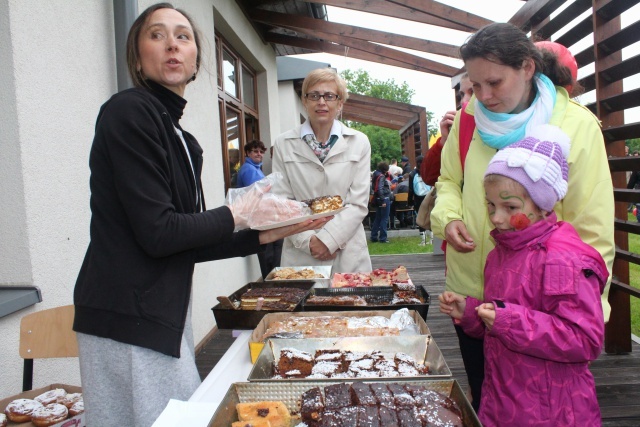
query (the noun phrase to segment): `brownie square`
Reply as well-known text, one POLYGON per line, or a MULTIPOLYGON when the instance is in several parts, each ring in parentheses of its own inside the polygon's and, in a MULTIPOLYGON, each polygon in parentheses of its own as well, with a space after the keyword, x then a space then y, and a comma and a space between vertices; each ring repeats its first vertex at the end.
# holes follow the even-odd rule
POLYGON ((379 412, 380 424, 385 427, 399 427, 399 426, 395 410, 391 408, 380 406, 379 408, 379 412))
POLYGON ((422 392, 427 390, 424 386, 420 385, 406 384, 404 387, 411 395, 415 397, 415 394, 422 392))
POLYGON ((402 384, 392 383, 387 385, 389 390, 393 396, 396 407, 411 407, 415 406, 415 399, 411 395, 404 387, 402 384))
POLYGON ((350 407, 345 407, 341 408, 336 411, 339 420, 342 424, 342 426, 356 426, 357 424, 358 415, 357 411, 357 407, 353 406, 348 406, 350 407))
POLYGON ((359 382, 354 382, 351 386, 351 392, 352 400, 355 404, 359 405, 368 406, 376 405, 377 401, 371 389, 367 383, 359 382))
POLYGON ((435 405, 430 408, 422 408, 417 411, 424 425, 429 426, 463 427, 462 421, 459 415, 450 410, 438 405, 435 405))
POLYGON ((304 392, 301 399, 301 416, 304 421, 318 421, 321 417, 322 412, 324 408, 324 400, 321 391, 319 387, 315 387, 304 392))
POLYGON ((357 427, 381 427, 379 420, 378 406, 358 406, 358 418, 357 427))
POLYGON ((378 405, 383 406, 390 408, 395 408, 394 399, 392 394, 387 388, 386 384, 382 383, 371 383, 370 386, 372 392, 376 399, 378 405))
POLYGON ((324 387, 325 403, 325 408, 331 410, 335 410, 344 407, 351 406, 351 399, 350 386, 345 383, 339 383, 330 385, 324 387))
POLYGON ((422 423, 419 418, 414 406, 410 408, 402 408, 397 410, 397 416, 400 427, 422 427, 422 423))
POLYGON ((416 405, 420 407, 425 406, 429 407, 435 404, 443 406, 446 402, 446 396, 432 390, 415 390, 412 394, 416 402, 416 405))
POLYGON ((316 426, 321 427, 343 427, 339 419, 338 415, 335 411, 331 411, 325 410, 322 415, 321 419, 316 426))

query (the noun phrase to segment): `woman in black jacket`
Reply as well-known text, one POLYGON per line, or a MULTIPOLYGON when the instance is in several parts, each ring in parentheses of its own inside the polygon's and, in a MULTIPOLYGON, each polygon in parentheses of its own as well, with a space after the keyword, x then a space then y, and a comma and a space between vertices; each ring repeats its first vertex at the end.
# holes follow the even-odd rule
POLYGON ((126 425, 147 426, 152 424, 171 398, 187 400, 200 383, 195 361, 190 309, 192 278, 195 263, 258 253, 265 244, 295 233, 323 226, 326 221, 318 221, 262 232, 247 230, 234 233, 234 227, 246 227, 246 211, 261 200, 258 192, 248 192, 237 204, 206 210, 201 184, 202 150, 195 138, 181 128, 179 121, 186 103, 183 97, 186 85, 195 78, 200 65, 200 37, 188 15, 166 3, 150 6, 134 22, 127 41, 127 62, 135 87, 112 96, 102 107, 98 115, 90 157, 91 221, 90 228, 91 240, 74 289, 75 316, 74 327, 78 337, 82 381, 87 425, 126 425))

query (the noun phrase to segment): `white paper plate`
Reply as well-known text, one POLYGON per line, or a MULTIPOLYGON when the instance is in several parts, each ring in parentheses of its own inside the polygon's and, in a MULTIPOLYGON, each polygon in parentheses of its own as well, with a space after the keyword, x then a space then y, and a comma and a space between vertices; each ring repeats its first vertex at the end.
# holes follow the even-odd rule
POLYGON ((348 207, 348 205, 333 211, 327 212, 304 216, 266 225, 252 227, 252 229, 257 230, 268 230, 280 227, 296 224, 303 222, 310 219, 319 219, 325 217, 334 215, 342 211, 348 207))

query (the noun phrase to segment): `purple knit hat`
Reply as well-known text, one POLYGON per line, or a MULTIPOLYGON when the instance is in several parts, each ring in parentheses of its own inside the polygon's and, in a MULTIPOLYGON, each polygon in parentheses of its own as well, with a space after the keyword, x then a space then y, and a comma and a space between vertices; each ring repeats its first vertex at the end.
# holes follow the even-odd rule
POLYGON ((508 177, 520 183, 528 192, 531 198, 538 207, 547 212, 552 211, 555 204, 564 198, 567 192, 568 173, 569 169, 566 159, 569 153, 570 145, 570 139, 559 127, 546 124, 535 128, 524 139, 512 144, 496 153, 488 165, 485 175, 496 174, 508 177))

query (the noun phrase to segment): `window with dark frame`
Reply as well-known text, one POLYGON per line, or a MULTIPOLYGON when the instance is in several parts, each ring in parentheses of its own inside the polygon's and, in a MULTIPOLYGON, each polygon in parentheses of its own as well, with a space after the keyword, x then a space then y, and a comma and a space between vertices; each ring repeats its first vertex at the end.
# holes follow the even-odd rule
POLYGON ((259 132, 259 123, 258 102, 256 86, 256 73, 230 45, 221 34, 216 33, 215 40, 215 47, 217 63, 218 104, 220 115, 221 145, 224 169, 225 193, 230 188, 235 188, 237 173, 244 160, 244 144, 254 139, 260 139, 259 132))

